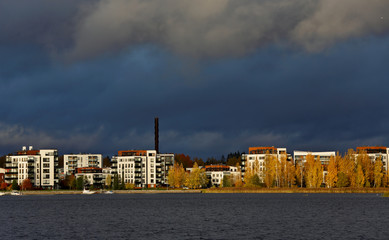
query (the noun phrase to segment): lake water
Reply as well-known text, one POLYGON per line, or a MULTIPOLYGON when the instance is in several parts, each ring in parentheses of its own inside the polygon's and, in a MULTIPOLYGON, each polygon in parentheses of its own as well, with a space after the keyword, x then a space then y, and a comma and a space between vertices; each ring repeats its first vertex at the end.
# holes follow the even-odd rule
POLYGON ((0 196, 0 205, 1 239, 190 239, 389 239, 389 198, 384 198, 374 194, 218 194, 117 194, 109 195, 98 194, 94 195, 50 195, 28 196, 0 196))

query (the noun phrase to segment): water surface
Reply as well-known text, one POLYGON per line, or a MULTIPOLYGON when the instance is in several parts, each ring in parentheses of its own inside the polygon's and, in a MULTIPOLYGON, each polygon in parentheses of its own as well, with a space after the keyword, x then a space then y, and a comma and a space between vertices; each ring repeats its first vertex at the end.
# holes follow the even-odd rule
POLYGON ((17 238, 22 239, 389 239, 389 198, 384 198, 374 194, 214 194, 117 194, 109 195, 98 194, 94 195, 48 195, 26 196, 0 196, 0 220, 2 224, 1 239, 17 238))

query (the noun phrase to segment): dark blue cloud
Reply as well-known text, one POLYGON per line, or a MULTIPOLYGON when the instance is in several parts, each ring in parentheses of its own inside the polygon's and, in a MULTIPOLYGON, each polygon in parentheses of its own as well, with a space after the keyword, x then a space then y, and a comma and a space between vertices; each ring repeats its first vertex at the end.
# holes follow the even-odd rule
POLYGON ((36 11, 25 21, 11 23, 7 27, 9 35, 0 35, 0 93, 2 97, 0 104, 0 152, 5 153, 15 151, 23 145, 34 145, 38 147, 58 147, 62 153, 73 152, 100 152, 104 154, 113 154, 120 149, 153 149, 153 120, 155 116, 160 116, 160 145, 163 152, 181 152, 199 157, 216 156, 239 150, 246 151, 249 146, 269 145, 311 151, 338 150, 342 152, 360 145, 389 145, 388 114, 385 110, 389 107, 386 99, 388 84, 389 37, 385 35, 351 39, 335 45, 322 52, 310 53, 290 48, 290 46, 273 44, 246 55, 233 56, 208 59, 195 59, 172 52, 158 44, 152 43, 128 46, 120 51, 111 52, 81 61, 64 62, 60 55, 61 50, 72 45, 71 33, 74 29, 71 22, 77 19, 79 8, 75 6, 59 10, 64 6, 58 5, 50 17, 39 20, 49 24, 45 27, 33 21, 40 11, 36 11), (18 29, 32 28, 21 37, 17 35, 18 29), (68 27, 56 29, 56 22, 63 21, 68 27), (51 41, 59 52, 48 46, 51 41), (39 36, 46 36, 43 42, 39 36))

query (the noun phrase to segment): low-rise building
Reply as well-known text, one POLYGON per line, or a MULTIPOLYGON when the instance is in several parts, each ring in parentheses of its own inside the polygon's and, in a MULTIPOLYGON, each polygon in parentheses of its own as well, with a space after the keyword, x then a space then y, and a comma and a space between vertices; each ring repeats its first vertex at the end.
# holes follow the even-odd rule
POLYGON ((102 155, 100 154, 65 154, 64 157, 64 174, 69 175, 75 174, 76 172, 76 168, 86 168, 90 167, 97 168, 102 168, 102 155))
POLYGON ((239 172, 237 167, 228 166, 224 165, 206 165, 205 168, 205 172, 209 180, 210 184, 214 186, 218 186, 222 185, 224 176, 227 176, 233 179, 239 178, 241 173, 239 172))
POLYGON ((6 157, 6 170, 5 179, 6 183, 11 184, 15 179, 19 185, 22 184, 23 180, 28 179, 31 181, 32 185, 36 187, 47 188, 55 188, 58 183, 58 174, 57 170, 58 164, 58 153, 56 149, 48 149, 34 150, 31 145, 28 150, 24 147, 14 155, 10 155, 6 157))
POLYGON ((89 186, 93 185, 94 186, 98 188, 102 188, 104 186, 105 182, 105 178, 103 177, 102 168, 94 167, 84 167, 80 168, 76 168, 75 178, 82 177, 84 178, 84 185, 89 186))

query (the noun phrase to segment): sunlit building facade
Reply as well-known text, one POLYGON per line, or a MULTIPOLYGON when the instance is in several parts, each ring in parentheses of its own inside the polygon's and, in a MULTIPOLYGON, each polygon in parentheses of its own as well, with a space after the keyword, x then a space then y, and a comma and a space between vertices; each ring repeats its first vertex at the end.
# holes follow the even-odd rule
POLYGON ((102 155, 100 154, 65 154, 64 157, 64 174, 69 175, 75 174, 77 168, 86 168, 90 167, 97 168, 102 168, 102 155))
POLYGON ((23 180, 28 179, 30 180, 33 186, 43 188, 55 188, 58 183, 58 174, 57 170, 58 166, 58 151, 55 149, 48 149, 34 150, 31 145, 28 150, 23 146, 22 151, 18 151, 16 154, 7 156, 6 161, 6 170, 5 179, 6 183, 11 184, 15 180, 17 181, 18 185, 22 185, 23 180))
POLYGON ((124 181, 124 183, 128 183, 133 184, 138 188, 154 188, 158 186, 162 186, 168 184, 167 179, 169 168, 173 166, 174 160, 174 154, 157 154, 156 150, 127 150, 125 151, 119 151, 117 156, 112 156, 112 168, 116 168, 116 171, 113 171, 114 174, 118 174, 120 181, 124 181))

